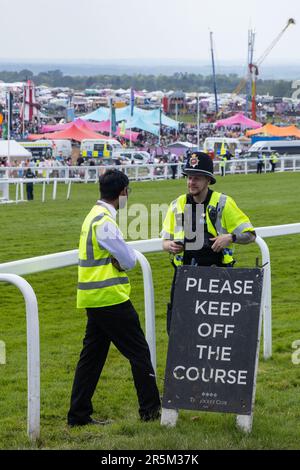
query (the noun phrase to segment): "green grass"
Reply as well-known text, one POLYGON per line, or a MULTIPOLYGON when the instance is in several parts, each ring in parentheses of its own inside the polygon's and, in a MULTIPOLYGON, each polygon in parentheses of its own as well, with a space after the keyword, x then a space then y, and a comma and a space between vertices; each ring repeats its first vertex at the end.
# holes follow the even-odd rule
MULTIPOLYGON (((137 402, 129 365, 125 359, 112 347, 93 401, 96 416, 114 419, 114 424, 104 428, 87 427, 83 429, 70 429, 65 425, 74 371, 81 348, 86 321, 84 312, 75 309, 76 286, 76 267, 57 270, 26 276, 36 292, 39 305, 41 352, 41 437, 36 446, 43 449, 292 449, 299 448, 300 420, 299 394, 300 366, 291 364, 292 342, 300 338, 300 296, 299 291, 300 235, 268 238, 272 264, 273 320, 273 358, 268 361, 260 359, 253 430, 250 436, 245 436, 235 428, 234 415, 181 411, 177 427, 171 430, 160 427, 159 423, 142 423, 138 421, 137 402)), ((58 200, 41 203, 40 189, 36 186, 34 202, 16 205, 0 206, 0 222, 1 232, 0 261, 4 262, 77 248, 80 228, 84 217, 98 196, 98 187, 94 184, 72 186, 71 201, 65 201, 66 186, 58 186, 58 200)), ((27 395, 26 360, 26 328, 24 302, 21 294, 14 287, 0 283, 0 339, 6 342, 8 364, 0 366, 0 449, 27 449, 36 447, 29 442, 26 431, 27 395)), ((234 197, 239 205, 250 217, 255 227, 299 222, 299 192, 300 174, 230 175, 218 180, 216 188, 234 197)), ((165 330, 165 313, 172 273, 167 253, 148 255, 153 271, 155 290, 157 339, 158 385, 162 393, 168 339, 165 330)), ((185 190, 185 180, 158 182, 134 183, 130 203, 168 203, 185 190)), ((132 299, 143 321, 143 303, 141 271, 137 267, 130 275, 132 286, 132 299)), ((259 250, 256 246, 237 248, 238 266, 254 266, 259 250)))

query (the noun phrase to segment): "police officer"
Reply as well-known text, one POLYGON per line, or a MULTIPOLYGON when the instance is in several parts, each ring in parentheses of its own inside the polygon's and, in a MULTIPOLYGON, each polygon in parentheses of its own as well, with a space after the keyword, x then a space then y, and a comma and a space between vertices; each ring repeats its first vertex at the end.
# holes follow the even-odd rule
POLYGON ((225 176, 226 172, 226 167, 227 157, 226 155, 222 155, 220 158, 220 164, 219 164, 221 171, 221 176, 225 176))
POLYGON ((105 363, 111 342, 130 361, 134 382, 138 397, 140 418, 144 421, 160 418, 160 400, 153 368, 151 362, 149 349, 136 312, 130 300, 130 282, 125 271, 134 267, 136 260, 135 252, 125 242, 116 222, 116 215, 121 203, 127 198, 129 181, 125 174, 117 170, 109 170, 100 177, 100 199, 84 220, 80 236, 77 301, 77 307, 87 309, 87 326, 82 350, 75 374, 67 423, 71 426, 93 424, 106 424, 106 422, 92 419, 93 408, 91 400, 105 363))
MULTIPOLYGON (((27 183, 26 184, 26 189, 27 199, 28 201, 32 201, 34 198, 33 186, 33 182, 31 181, 27 183)), ((33 180, 36 176, 33 172, 31 168, 27 168, 25 172, 25 178, 33 180)))
POLYGON ((255 241, 256 235, 253 227, 249 219, 238 207, 232 198, 226 195, 210 189, 208 185, 214 185, 216 180, 213 174, 213 162, 207 154, 200 152, 195 152, 190 158, 183 171, 187 178, 188 193, 180 196, 170 204, 163 226, 162 236, 164 250, 169 252, 172 256, 172 262, 175 268, 175 272, 171 292, 171 301, 168 305, 167 320, 167 329, 169 333, 170 326, 176 268, 181 265, 232 267, 234 263, 233 252, 233 243, 247 244, 255 241), (199 235, 203 231, 203 236, 199 244, 199 235))
POLYGON ((277 164, 279 159, 278 158, 278 154, 276 152, 272 152, 271 156, 270 156, 271 172, 275 172, 276 164, 277 164))
POLYGON ((262 172, 263 167, 264 163, 264 160, 262 152, 259 152, 257 156, 257 169, 256 173, 259 174, 263 173, 262 172))

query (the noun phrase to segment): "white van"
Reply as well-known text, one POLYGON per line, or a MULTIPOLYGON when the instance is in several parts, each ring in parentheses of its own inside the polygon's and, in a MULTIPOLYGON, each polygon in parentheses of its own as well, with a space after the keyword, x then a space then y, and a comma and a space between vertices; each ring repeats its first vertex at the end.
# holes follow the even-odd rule
POLYGON ((71 157, 72 153, 72 148, 71 141, 69 140, 53 140, 53 156, 56 157, 68 158, 71 157))
POLYGON ((80 151, 82 158, 112 158, 116 152, 121 152, 123 148, 121 144, 117 140, 113 139, 85 139, 81 141, 80 151), (105 149, 107 153, 105 156, 105 149))
MULTIPOLYGON (((300 140, 274 140, 272 141, 260 141, 256 142, 250 147, 249 151, 250 157, 256 157, 258 153, 267 153, 276 152, 281 155, 285 154, 290 155, 300 155, 300 140)), ((247 153, 244 157, 248 156, 247 153)))
POLYGON ((113 159, 118 158, 126 164, 126 163, 131 164, 146 164, 148 163, 150 158, 150 154, 148 152, 144 151, 140 151, 133 149, 123 149, 122 151, 118 151, 114 154, 113 159))
POLYGON ((239 140, 234 138, 218 137, 210 137, 205 139, 203 147, 204 152, 205 151, 213 151, 216 156, 219 152, 221 148, 222 144, 224 144, 227 151, 228 150, 234 157, 236 153, 236 150, 242 151, 242 146, 239 140))
POLYGON ((52 157, 53 155, 53 142, 50 140, 39 140, 35 141, 23 141, 17 142, 25 148, 30 152, 31 152, 33 160, 47 159, 52 157))

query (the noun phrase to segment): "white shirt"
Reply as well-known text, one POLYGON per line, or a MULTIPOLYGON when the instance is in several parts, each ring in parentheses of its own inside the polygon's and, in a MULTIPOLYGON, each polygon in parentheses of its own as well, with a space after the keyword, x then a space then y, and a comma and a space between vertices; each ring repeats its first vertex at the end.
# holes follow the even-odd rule
MULTIPOLYGON (((119 263, 122 269, 127 270, 134 268, 137 259, 134 250, 125 242, 122 234, 118 227, 108 220, 96 228, 96 234, 97 240, 101 248, 106 249, 119 263)), ((116 220, 117 211, 112 205, 101 200, 96 203, 106 208, 110 213, 114 220, 116 220)))

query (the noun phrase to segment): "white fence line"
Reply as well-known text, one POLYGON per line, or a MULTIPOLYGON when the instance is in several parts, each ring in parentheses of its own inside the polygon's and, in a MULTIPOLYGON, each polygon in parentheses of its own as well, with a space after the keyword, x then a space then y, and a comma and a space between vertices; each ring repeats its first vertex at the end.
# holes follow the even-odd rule
MULTIPOLYGON (((271 280, 270 257, 268 247, 261 237, 265 238, 269 237, 296 234, 300 234, 300 223, 267 227, 260 227, 255 229, 258 236, 257 243, 261 250, 263 266, 266 264, 266 273, 265 278, 267 283, 266 290, 265 310, 264 321, 264 333, 265 337, 264 346, 264 355, 266 359, 271 356, 271 340, 266 338, 271 338, 271 280)), ((69 251, 21 260, 0 264, 0 273, 12 273, 20 275, 24 275, 36 273, 48 270, 72 266, 78 264, 78 249, 69 251)), ((149 253, 162 251, 162 239, 152 239, 139 241, 129 242, 129 245, 140 253, 149 253)), ((145 314, 151 316, 153 313, 151 300, 145 298, 145 314)))
POLYGON ((53 183, 52 198, 54 200, 56 200, 57 192, 57 183, 62 182, 68 185, 66 199, 69 200, 71 192, 71 184, 77 182, 81 182, 80 178, 52 178, 54 179, 46 178, 12 178, 8 179, 0 179, 0 189, 3 193, 2 197, 0 197, 0 203, 25 202, 26 200, 24 197, 24 186, 28 183, 43 184, 41 201, 45 203, 46 195, 46 185, 53 183), (10 192, 9 188, 11 184, 16 184, 15 200, 10 199, 10 192))
MULTIPOLYGON (((146 332, 146 336, 150 349, 153 365, 156 365, 156 349, 154 337, 155 337, 155 314, 154 297, 152 275, 150 266, 147 260, 141 253, 150 253, 162 251, 162 239, 153 239, 151 240, 136 241, 128 243, 136 250, 143 271, 144 287, 146 332)), ((48 270, 73 266, 78 264, 78 250, 63 252, 6 263, 0 265, 0 272, 7 273, 12 273, 20 275, 25 275, 32 274, 48 270)), ((256 242, 261 250, 263 266, 265 264, 264 286, 265 284, 264 295, 264 356, 266 359, 272 356, 272 320, 271 297, 271 281, 270 256, 267 244, 258 236, 256 242)), ((267 228, 256 229, 257 234, 263 229, 266 233, 267 228)))
MULTIPOLYGON (((175 164, 174 163, 162 164, 155 163, 153 164, 142 164, 122 165, 118 166, 114 165, 76 166, 62 166, 44 167, 38 166, 30 168, 40 178, 50 179, 59 178, 63 180, 71 178, 75 178, 82 182, 97 182, 99 177, 106 169, 111 168, 121 169, 128 176, 131 181, 138 181, 170 179, 174 176, 179 179, 182 175, 183 163, 175 164), (173 175, 173 170, 176 166, 176 171, 173 175)), ((254 158, 250 159, 242 159, 238 160, 234 159, 226 162, 226 174, 247 174, 256 173, 257 169, 257 160, 254 158)), ((291 172, 300 171, 300 156, 291 156, 280 157, 276 167, 276 172, 293 171, 291 172)), ((0 179, 22 178, 26 169, 18 167, 0 167, 0 179)), ((221 175, 220 160, 214 160, 214 171, 216 175, 221 175)), ((263 170, 265 172, 270 171, 269 162, 267 162, 263 170)))
POLYGON ((28 386, 27 395, 28 399, 27 424, 27 431, 29 438, 33 441, 39 438, 40 432, 40 355, 39 332, 38 306, 36 296, 32 288, 28 282, 22 278, 14 274, 6 274, 0 273, 0 281, 10 283, 14 285, 22 292, 26 306, 27 349, 27 380, 28 386))
MULTIPOLYGON (((37 302, 34 292, 29 284, 17 275, 24 275, 78 264, 78 250, 69 251, 0 264, 0 281, 6 281, 17 285, 24 295, 26 303, 27 323, 28 373, 28 433, 31 439, 36 439, 39 435, 39 411, 40 407, 39 388, 39 332, 37 302)), ((262 263, 264 267, 263 302, 264 326, 264 355, 265 359, 272 356, 272 316, 271 293, 271 275, 270 254, 267 244, 261 237, 269 237, 296 234, 300 234, 300 223, 287 225, 256 228, 257 237, 256 242, 260 248, 262 256, 262 263)), ((162 251, 162 239, 153 239, 128 243, 136 250, 138 260, 142 268, 144 288, 145 322, 146 336, 149 346, 154 370, 156 370, 155 310, 153 282, 151 268, 147 260, 142 253, 149 253, 162 251)))

